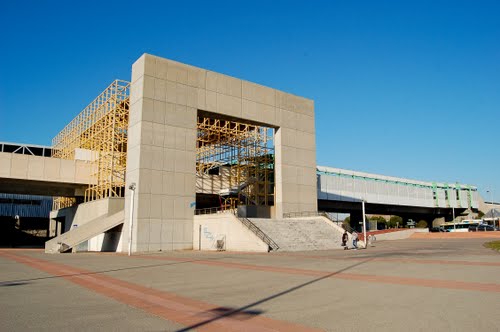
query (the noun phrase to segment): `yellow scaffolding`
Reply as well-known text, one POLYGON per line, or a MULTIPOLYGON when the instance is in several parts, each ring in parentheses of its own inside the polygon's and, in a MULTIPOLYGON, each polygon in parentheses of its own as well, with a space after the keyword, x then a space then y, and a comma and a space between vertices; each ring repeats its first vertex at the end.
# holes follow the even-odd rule
POLYGON ((200 176, 209 174, 210 170, 224 166, 229 169, 226 180, 227 188, 220 194, 225 196, 223 207, 234 208, 239 204, 248 205, 274 205, 274 147, 273 143, 274 129, 251 124, 200 115, 197 122, 196 172, 200 176))
MULTIPOLYGON (((60 132, 52 141, 53 151, 52 158, 75 159, 78 150, 88 158, 94 165, 94 183, 90 183, 85 193, 85 202, 108 197, 124 197, 126 163, 127 143, 127 134, 129 114, 129 97, 130 83, 122 80, 116 80, 108 87, 60 132)), ((70 204, 71 200, 63 199, 55 199, 54 208, 60 208, 70 204)))

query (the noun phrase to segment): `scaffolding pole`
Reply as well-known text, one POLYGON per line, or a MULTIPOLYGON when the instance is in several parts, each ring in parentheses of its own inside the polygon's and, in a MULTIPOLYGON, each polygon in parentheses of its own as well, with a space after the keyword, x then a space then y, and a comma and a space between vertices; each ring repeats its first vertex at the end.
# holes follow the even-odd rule
POLYGON ((229 169, 226 173, 221 175, 226 187, 226 196, 222 205, 229 209, 235 209, 239 204, 248 205, 274 205, 274 148, 273 141, 274 129, 240 122, 198 115, 197 129, 196 171, 198 176, 207 176, 212 169, 223 168, 229 169))
MULTIPOLYGON (((93 180, 85 192, 85 202, 110 197, 124 197, 127 145, 127 134, 129 114, 129 97, 130 83, 122 80, 116 80, 108 87, 58 134, 52 141, 53 149, 52 157, 73 160, 78 157, 76 153, 78 149, 87 152, 86 159, 93 164, 93 180)), ((54 203, 54 209, 58 209, 73 203, 66 198, 55 198, 54 203)))

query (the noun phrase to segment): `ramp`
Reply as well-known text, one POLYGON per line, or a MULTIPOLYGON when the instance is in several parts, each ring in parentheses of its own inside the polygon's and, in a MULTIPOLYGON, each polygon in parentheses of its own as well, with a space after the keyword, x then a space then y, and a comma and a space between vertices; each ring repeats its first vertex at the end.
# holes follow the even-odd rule
POLYGON ((124 223, 124 209, 114 214, 101 216, 56 237, 50 240, 45 243, 45 253, 54 253, 65 252, 69 250, 83 242, 88 240, 117 226, 124 223))
POLYGON ((312 218, 280 219, 263 219, 251 218, 250 220, 268 236, 279 245, 279 251, 304 251, 321 250, 342 249, 341 244, 342 231, 335 225, 323 217, 310 217, 312 218))

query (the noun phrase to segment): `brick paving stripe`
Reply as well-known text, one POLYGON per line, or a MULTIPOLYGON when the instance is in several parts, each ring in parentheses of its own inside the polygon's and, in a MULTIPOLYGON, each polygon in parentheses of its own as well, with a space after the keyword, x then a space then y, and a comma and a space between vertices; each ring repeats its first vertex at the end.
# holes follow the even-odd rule
MULTIPOLYGON (((468 282, 449 280, 429 279, 375 275, 348 273, 340 272, 302 269, 256 265, 204 260, 191 260, 180 258, 145 256, 135 256, 141 258, 148 259, 174 261, 221 267, 249 270, 280 273, 320 277, 328 277, 348 280, 352 280, 390 284, 437 288, 491 292, 500 292, 500 284, 468 282)), ((366 262, 371 262, 371 259, 365 259, 366 262)))
POLYGON ((323 331, 321 330, 259 316, 251 317, 237 310, 219 314, 222 308, 220 306, 192 299, 167 292, 149 288, 87 270, 76 268, 61 264, 51 262, 41 259, 29 257, 10 251, 0 250, 0 256, 26 265, 64 279, 100 294, 168 320, 175 322, 200 331, 212 332, 227 331, 269 332, 276 331, 305 332, 323 331))

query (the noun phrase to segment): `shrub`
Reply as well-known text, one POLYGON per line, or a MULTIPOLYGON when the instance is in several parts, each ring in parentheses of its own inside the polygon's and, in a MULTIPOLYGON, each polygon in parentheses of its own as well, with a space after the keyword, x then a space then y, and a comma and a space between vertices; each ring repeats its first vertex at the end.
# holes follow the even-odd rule
POLYGON ((421 220, 416 224, 416 228, 427 228, 428 226, 427 222, 425 220, 421 220))

